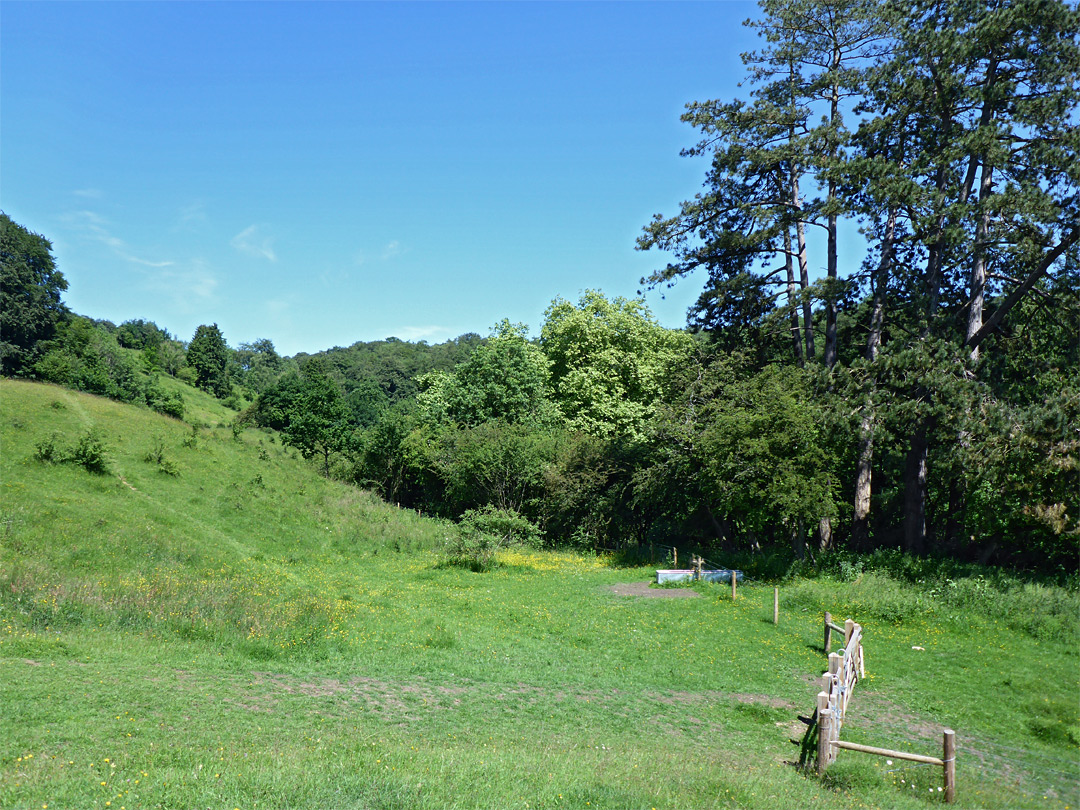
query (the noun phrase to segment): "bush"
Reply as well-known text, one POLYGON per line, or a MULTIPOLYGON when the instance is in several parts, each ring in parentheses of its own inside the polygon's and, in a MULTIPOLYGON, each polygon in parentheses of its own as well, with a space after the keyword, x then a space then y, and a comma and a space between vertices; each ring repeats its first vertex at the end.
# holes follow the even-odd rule
POLYGON ((92 427, 84 433, 75 445, 66 452, 61 460, 80 465, 90 472, 96 474, 107 474, 110 470, 109 462, 104 442, 99 432, 92 427))
POLYGON ((495 555, 499 549, 512 544, 526 545, 532 548, 540 548, 544 536, 536 525, 513 510, 501 509, 489 504, 477 510, 466 510, 446 545, 447 564, 466 568, 478 572, 487 571, 496 566, 495 555))
POLYGON ((160 387, 156 374, 148 380, 143 392, 148 406, 158 412, 182 420, 184 413, 183 395, 179 392, 169 392, 160 387))
POLYGON ((35 446, 35 457, 40 461, 50 463, 71 463, 76 464, 95 474, 108 474, 110 468, 104 441, 96 429, 91 428, 86 431, 73 446, 62 448, 58 447, 59 434, 54 432, 48 437, 39 441, 35 446))
POLYGON ((191 429, 191 433, 184 438, 182 444, 185 448, 194 449, 198 448, 198 428, 192 424, 191 429))
POLYGON ((50 463, 60 461, 59 452, 57 447, 57 443, 59 436, 55 431, 52 434, 36 443, 35 448, 35 457, 40 461, 50 463))
POLYGON ((480 532, 469 526, 459 524, 447 540, 446 549, 446 564, 466 568, 476 572, 482 572, 495 568, 495 554, 502 544, 496 536, 480 532))
POLYGON ((532 522, 512 509, 501 509, 489 504, 477 510, 465 510, 458 525, 464 529, 497 537, 501 545, 518 544, 539 549, 543 542, 543 535, 540 529, 532 522))
POLYGON ((175 462, 167 456, 165 443, 162 437, 156 437, 151 448, 144 457, 145 462, 157 465, 160 471, 171 476, 179 476, 179 470, 175 462))

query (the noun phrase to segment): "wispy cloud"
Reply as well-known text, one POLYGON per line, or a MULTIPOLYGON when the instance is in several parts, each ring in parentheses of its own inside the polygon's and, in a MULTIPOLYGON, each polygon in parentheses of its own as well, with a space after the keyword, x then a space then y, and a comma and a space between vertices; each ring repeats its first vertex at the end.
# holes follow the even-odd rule
POLYGON ((166 271, 154 274, 149 280, 147 286, 151 289, 169 297, 181 311, 187 312, 200 311, 207 303, 215 300, 220 281, 217 275, 203 259, 197 258, 190 262, 166 271))
POLYGON ((233 237, 230 243, 232 247, 242 253, 267 259, 272 262, 276 261, 276 255, 273 249, 273 238, 263 233, 258 225, 251 225, 233 237))
POLYGON ((387 260, 401 254, 403 250, 401 243, 397 240, 393 240, 384 247, 381 254, 381 259, 387 260))
POLYGON ((71 226, 84 235, 107 246, 119 257, 127 261, 147 267, 158 268, 165 268, 173 265, 174 261, 153 261, 136 256, 125 241, 111 233, 107 227, 108 221, 91 210, 80 210, 68 214, 64 218, 71 226))
POLYGON ((292 298, 269 299, 264 303, 264 307, 267 313, 273 316, 281 316, 285 314, 292 308, 293 302, 292 298))
POLYGON ((80 197, 86 199, 101 199, 104 195, 101 190, 93 188, 88 188, 84 189, 78 189, 71 192, 74 196, 80 197))
POLYGON ((452 336, 450 328, 436 325, 431 325, 427 326, 408 326, 402 327, 391 333, 392 335, 407 341, 424 340, 433 338, 448 337, 452 336))
POLYGON ((172 228, 173 231, 184 231, 193 230, 196 225, 205 222, 207 219, 204 203, 196 201, 179 209, 175 223, 172 228))

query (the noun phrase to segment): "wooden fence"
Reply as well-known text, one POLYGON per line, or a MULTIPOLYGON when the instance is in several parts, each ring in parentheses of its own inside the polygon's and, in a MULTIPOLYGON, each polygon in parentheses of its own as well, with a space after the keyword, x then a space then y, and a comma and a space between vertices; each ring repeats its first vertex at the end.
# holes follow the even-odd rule
POLYGON ((821 677, 821 690, 817 697, 816 725, 817 729, 817 772, 821 775, 836 758, 838 749, 846 749, 904 760, 942 766, 944 774, 944 797, 947 804, 955 800, 955 733, 950 729, 944 729, 942 758, 921 755, 841 741, 840 734, 854 685, 865 676, 865 664, 862 645, 862 627, 848 618, 843 627, 832 623, 831 616, 827 611, 824 616, 824 647, 829 659, 829 668, 821 677), (841 653, 830 652, 831 638, 833 632, 844 633, 844 646, 841 653))

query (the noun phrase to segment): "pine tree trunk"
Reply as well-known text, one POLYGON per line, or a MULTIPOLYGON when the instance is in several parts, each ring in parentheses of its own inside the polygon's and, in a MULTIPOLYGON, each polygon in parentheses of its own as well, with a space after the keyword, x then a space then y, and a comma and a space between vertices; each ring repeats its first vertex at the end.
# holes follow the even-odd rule
MULTIPOLYGON (((800 272, 800 289, 805 293, 809 287, 809 280, 805 231, 805 225, 801 217, 802 213, 798 179, 792 171, 791 182, 792 205, 797 215, 796 224, 797 254, 800 272)), ((806 360, 813 360, 815 356, 815 351, 811 302, 807 299, 802 302, 803 316, 803 326, 806 354, 806 360)))
POLYGON ((875 416, 868 402, 862 416, 860 427, 857 460, 852 531, 852 541, 856 550, 867 551, 870 545, 869 523, 871 507, 872 481, 872 468, 874 444, 875 416))
MULTIPOLYGON (((824 360, 826 367, 831 368, 835 365, 838 356, 837 335, 837 316, 838 310, 836 298, 837 284, 837 218, 835 214, 830 214, 828 218, 828 238, 827 271, 828 283, 826 299, 826 314, 824 360)), ((830 198, 833 194, 832 183, 830 184, 830 198)))
POLYGON ((791 233, 785 225, 784 232, 788 304, 790 309, 791 336, 793 352, 797 363, 800 368, 805 364, 801 339, 799 317, 797 306, 797 290, 793 264, 791 233))
MULTIPOLYGON (((987 200, 992 192, 993 178, 993 167, 984 164, 981 177, 979 200, 982 211, 976 229, 970 285, 970 298, 967 327, 965 341, 970 342, 983 326, 984 295, 987 273, 986 252, 990 220, 990 213, 987 207, 987 200)), ((971 350, 970 358, 973 362, 978 360, 979 348, 976 343, 971 350)))
POLYGON ((831 522, 828 517, 822 517, 815 532, 815 539, 818 551, 821 552, 827 551, 832 548, 832 542, 833 538, 831 522))
POLYGON ((926 522, 927 456, 928 447, 927 438, 927 424, 922 422, 912 436, 905 467, 905 526, 904 551, 919 556, 925 552, 927 531, 926 522))
MULTIPOLYGON (((828 284, 826 298, 826 317, 824 359, 826 367, 831 369, 836 363, 838 354, 837 337, 837 280, 838 276, 837 255, 837 215, 835 210, 837 185, 835 180, 830 179, 828 185, 828 197, 829 211, 827 223, 828 230, 827 251, 827 272, 828 284)), ((840 86, 834 79, 831 96, 830 123, 834 139, 841 124, 841 115, 839 109, 840 86)), ((840 47, 834 42, 831 68, 834 74, 839 70, 841 59, 840 47)), ((830 151, 829 158, 835 162, 838 153, 835 144, 830 151)))
MULTIPOLYGON (((872 395, 874 384, 873 378, 870 382, 871 390, 864 404, 860 426, 857 458, 852 536, 853 543, 856 549, 869 550, 869 518, 871 506, 873 453, 874 449, 875 415, 873 408, 872 395)), ((873 296, 873 304, 867 341, 866 357, 870 364, 870 375, 877 373, 874 366, 879 353, 883 329, 889 273, 892 265, 895 241, 896 209, 891 207, 882 239, 881 256, 875 277, 873 296)))

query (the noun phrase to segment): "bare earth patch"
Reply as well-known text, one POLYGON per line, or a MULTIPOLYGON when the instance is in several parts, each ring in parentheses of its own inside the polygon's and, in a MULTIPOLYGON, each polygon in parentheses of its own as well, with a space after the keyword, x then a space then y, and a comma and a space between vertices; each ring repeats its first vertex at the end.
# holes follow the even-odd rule
POLYGON ((617 584, 609 588, 615 595, 660 598, 695 598, 701 595, 690 588, 652 588, 648 582, 636 582, 617 584))

